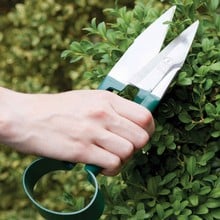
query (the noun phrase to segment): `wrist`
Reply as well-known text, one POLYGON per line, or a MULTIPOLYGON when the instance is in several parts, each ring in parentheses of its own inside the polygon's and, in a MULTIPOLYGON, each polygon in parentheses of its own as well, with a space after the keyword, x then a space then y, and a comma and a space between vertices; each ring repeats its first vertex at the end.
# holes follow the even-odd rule
POLYGON ((8 145, 13 146, 16 141, 17 137, 17 133, 21 128, 21 127, 18 122, 20 121, 19 116, 20 104, 21 98, 22 98, 24 94, 20 93, 4 88, 0 87, 0 142, 8 145))

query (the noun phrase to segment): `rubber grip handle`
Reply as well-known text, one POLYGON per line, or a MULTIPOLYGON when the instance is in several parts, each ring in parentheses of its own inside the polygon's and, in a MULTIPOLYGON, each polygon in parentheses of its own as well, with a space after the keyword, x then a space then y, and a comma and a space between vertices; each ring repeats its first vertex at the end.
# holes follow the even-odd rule
POLYGON ((140 89, 139 90, 139 91, 136 96, 134 100, 137 103, 147 108, 149 111, 153 112, 156 108, 158 105, 160 101, 160 98, 152 94, 148 91, 140 89))

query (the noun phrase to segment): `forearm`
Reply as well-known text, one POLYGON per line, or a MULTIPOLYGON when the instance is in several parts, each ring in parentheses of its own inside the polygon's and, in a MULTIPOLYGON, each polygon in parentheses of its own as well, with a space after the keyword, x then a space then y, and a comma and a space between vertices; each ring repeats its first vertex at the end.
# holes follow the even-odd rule
POLYGON ((19 151, 23 151, 23 149, 20 149, 21 145, 25 138, 26 132, 25 128, 26 120, 25 121, 26 108, 28 101, 28 99, 29 95, 27 94, 17 92, 4 88, 0 87, 0 143, 5 144, 14 148, 19 151))

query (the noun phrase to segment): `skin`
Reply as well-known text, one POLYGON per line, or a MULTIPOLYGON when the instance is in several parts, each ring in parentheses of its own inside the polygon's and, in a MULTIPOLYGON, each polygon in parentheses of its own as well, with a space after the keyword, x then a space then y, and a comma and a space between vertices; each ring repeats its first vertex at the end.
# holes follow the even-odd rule
POLYGON ((145 145, 154 131, 154 122, 151 113, 145 108, 133 102, 107 91, 97 90, 78 90, 55 94, 29 94, 21 93, 10 90, 4 88, 0 88, 0 142, 9 146, 20 152, 35 155, 73 162, 78 162, 94 164, 103 168, 102 173, 109 176, 118 174, 121 168, 126 161, 131 158, 134 153, 145 145))

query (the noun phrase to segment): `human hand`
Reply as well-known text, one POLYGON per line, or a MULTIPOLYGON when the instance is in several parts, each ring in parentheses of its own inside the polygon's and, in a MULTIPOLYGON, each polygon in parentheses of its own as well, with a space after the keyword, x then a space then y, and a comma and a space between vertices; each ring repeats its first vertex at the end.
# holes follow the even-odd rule
POLYGON ((93 164, 103 168, 102 173, 105 175, 116 175, 120 170, 123 165, 135 152, 146 144, 154 130, 154 123, 151 113, 143 107, 133 102, 107 91, 97 90, 85 90, 73 91, 56 94, 27 94, 12 92, 8 89, 7 93, 8 97, 0 100, 5 102, 2 110, 5 123, 0 124, 0 137, 1 141, 21 152, 31 154, 72 162, 79 162, 89 164, 93 164))

